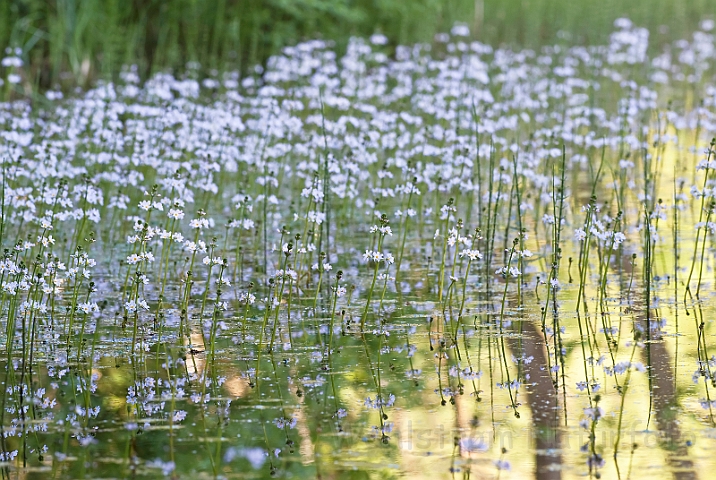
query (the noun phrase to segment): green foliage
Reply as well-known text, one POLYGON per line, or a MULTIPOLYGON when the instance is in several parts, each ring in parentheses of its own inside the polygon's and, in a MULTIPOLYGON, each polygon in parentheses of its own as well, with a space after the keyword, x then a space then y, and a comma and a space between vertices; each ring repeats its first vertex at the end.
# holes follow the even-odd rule
POLYGON ((0 6, 0 47, 22 48, 26 65, 24 72, 25 81, 46 88, 77 85, 86 86, 88 82, 99 77, 113 77, 126 64, 138 64, 144 77, 157 70, 167 68, 182 69, 188 61, 198 62, 207 69, 243 68, 261 62, 284 46, 317 37, 335 40, 340 48, 351 35, 369 35, 382 30, 395 44, 429 40, 435 32, 446 29, 470 10, 471 0, 419 0, 408 2, 385 0, 100 0, 12 0, 0 6))
POLYGON ((476 0, 476 4, 484 2, 485 19, 483 35, 485 39, 531 46, 555 42, 559 37, 558 32, 565 32, 571 36, 570 44, 602 44, 613 29, 613 20, 626 16, 639 26, 648 28, 652 34, 651 43, 654 45, 679 38, 689 38, 699 21, 709 15, 712 19, 716 11, 713 0, 603 0, 595 1, 573 0, 476 0))
POLYGON ((312 38, 335 40, 339 53, 352 35, 367 36, 377 31, 385 34, 393 45, 430 41, 436 33, 448 30, 456 22, 468 23, 477 39, 491 43, 505 42, 534 46, 557 40, 560 30, 571 34, 573 43, 596 43, 608 35, 615 17, 626 16, 655 32, 660 25, 663 39, 685 34, 706 14, 712 14, 708 8, 712 0, 603 0, 599 2, 563 0, 191 0, 8 0, 0 3, 0 48, 21 48, 25 65, 22 72, 24 89, 86 86, 97 78, 115 78, 123 65, 138 64, 143 78, 160 69, 182 70, 189 61, 199 62, 206 69, 237 69, 245 71, 249 66, 262 62, 282 47, 312 38))

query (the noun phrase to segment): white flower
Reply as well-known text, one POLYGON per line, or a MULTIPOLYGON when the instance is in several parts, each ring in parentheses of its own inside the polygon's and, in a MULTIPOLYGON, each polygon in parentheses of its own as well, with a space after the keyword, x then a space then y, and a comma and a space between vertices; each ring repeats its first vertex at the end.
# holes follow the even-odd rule
POLYGON ((253 294, 245 292, 242 292, 239 297, 239 302, 243 304, 248 305, 254 304, 256 300, 256 296, 253 294))
POLYGON ((386 45, 388 42, 388 38, 384 35, 378 33, 374 34, 370 37, 370 42, 375 45, 386 45))
POLYGON ((199 219, 194 219, 190 221, 190 227, 194 229, 199 229, 208 228, 209 226, 209 221, 205 218, 197 218, 199 219))
POLYGON ((489 449, 489 445, 481 438, 474 439, 476 438, 467 437, 459 440, 459 445, 461 450, 467 452, 484 452, 489 449))

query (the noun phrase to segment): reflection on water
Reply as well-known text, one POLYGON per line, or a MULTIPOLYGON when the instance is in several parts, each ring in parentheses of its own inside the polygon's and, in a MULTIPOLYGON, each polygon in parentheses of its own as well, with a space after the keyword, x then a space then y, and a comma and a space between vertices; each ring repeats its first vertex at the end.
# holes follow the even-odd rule
MULTIPOLYGON (((635 478, 648 470, 653 477, 695 478, 709 464, 710 418, 698 400, 707 394, 691 378, 699 352, 694 340, 700 327, 692 318, 703 318, 711 309, 679 309, 679 332, 665 315, 677 313, 677 305, 663 305, 647 320, 636 298, 607 321, 620 330, 619 349, 610 351, 599 329, 603 316, 545 312, 527 287, 521 297, 508 297, 509 323, 492 302, 472 304, 456 338, 462 351, 445 348, 453 339, 454 320, 438 322, 434 303, 421 303, 417 297, 392 295, 382 334, 363 336, 346 314, 334 328, 332 354, 320 347, 329 341, 330 331, 324 327, 331 318, 314 318, 309 310, 302 313, 289 339, 282 328, 280 348, 264 352, 259 365, 255 345, 236 339, 243 334, 258 336, 259 317, 246 328, 237 321, 225 331, 213 361, 199 331, 192 332, 181 349, 169 343, 126 357, 126 347, 104 344, 114 326, 95 336, 93 362, 88 351, 79 364, 61 346, 39 350, 33 373, 33 398, 16 387, 5 398, 6 418, 17 416, 16 405, 27 405, 24 415, 3 424, 5 451, 25 451, 25 468, 16 457, 4 467, 6 475, 22 474, 28 478, 151 475, 204 471, 232 477, 250 471, 336 478, 359 470, 379 476, 403 475, 431 478, 437 473, 462 478, 491 478, 500 474, 547 479, 580 477, 591 472, 607 478, 635 478), (608 374, 630 357, 633 368, 615 379, 608 374), (650 332, 647 344, 641 339, 633 354, 632 331, 650 332), (579 384, 585 370, 596 372, 587 389, 579 384), (585 343, 594 350, 595 362, 582 357, 585 343), (55 451, 51 456, 38 452, 38 441, 55 451), (557 344, 550 323, 564 330, 557 344), (601 416, 584 415, 588 408, 601 409, 601 416), (617 436, 620 444, 618 457, 612 457, 617 436), (554 345, 562 343, 563 355, 555 355, 554 345), (585 335, 581 342, 578 334, 580 322, 585 335), (378 374, 382 397, 376 397, 378 374), (620 391, 627 393, 622 406, 620 391)), ((566 284, 558 293, 563 305, 576 302, 578 287, 566 284)), ((20 386, 19 355, 11 368, 3 364, 8 381, 20 386)), ((655 292, 668 297, 667 282, 655 292)))
POLYGON ((467 42, 464 27, 437 38, 434 45, 386 51, 380 35, 352 42, 341 60, 326 42, 314 41, 289 49, 238 83, 239 75, 198 80, 161 74, 140 88, 129 75, 44 111, 20 102, 0 108, 2 151, 0 298, 3 391, 0 424, 0 470, 4 478, 440 478, 707 478, 716 465, 711 447, 716 436, 713 325, 716 142, 716 88, 712 83, 713 22, 703 22, 701 30, 654 58, 648 49, 648 32, 620 18, 608 46, 597 48, 551 46, 537 53, 467 42))
MULTIPOLYGON (((603 409, 592 431, 588 394, 573 381, 564 386, 549 356, 554 355, 541 327, 542 312, 526 306, 513 314, 510 328, 499 334, 492 303, 471 309, 476 324, 465 327, 460 364, 455 351, 445 352, 442 343, 450 324, 442 324, 436 348, 429 349, 436 330, 420 311, 407 306, 394 309, 385 323, 390 335, 381 340, 365 339, 348 325, 337 327, 333 354, 328 359, 316 354, 316 332, 307 327, 282 349, 263 355, 258 386, 250 387, 257 367, 252 345, 224 343, 216 360, 208 360, 199 334, 191 336, 194 354, 169 346, 135 356, 132 362, 115 355, 99 355, 92 371, 69 364, 60 375, 43 365, 34 373, 36 389, 45 384, 47 393, 38 393, 26 415, 26 443, 10 435, 5 439, 7 450, 26 448, 29 466, 21 469, 16 460, 8 464, 6 474, 23 471, 30 477, 157 475, 161 469, 186 472, 215 470, 217 475, 242 476, 241 471, 334 477, 357 471, 372 472, 377 476, 405 475, 430 478, 437 473, 462 478, 495 477, 499 474, 548 479, 580 477, 592 470, 605 478, 633 478, 648 470, 658 477, 699 478, 698 472, 709 464, 710 419, 697 400, 701 394, 687 369, 697 355, 695 342, 688 340, 697 327, 683 321, 679 336, 667 327, 652 329, 649 347, 639 346, 631 362, 645 365, 620 378, 619 385, 602 371, 596 373, 591 408, 603 409), (380 350, 381 389, 387 401, 379 405, 364 345, 376 358, 380 350), (38 463, 34 438, 41 438, 60 453, 38 463), (509 368, 523 384, 511 392, 505 385, 509 368), (88 410, 78 386, 90 382, 93 387, 88 410), (422 370, 415 383, 406 377, 407 370, 422 370), (482 373, 471 376, 465 366, 468 355, 473 369, 482 373), (417 350, 407 358, 406 337, 417 350), (617 436, 620 443, 617 458, 612 457, 617 436), (501 359, 503 337, 508 361, 501 359), (446 404, 442 405, 438 388, 442 388, 446 404), (619 388, 627 393, 623 407, 619 388), (680 357, 673 356, 678 338, 680 357)), ((563 334, 567 378, 578 378, 585 367, 577 335, 563 334)), ((644 315, 633 313, 616 322, 628 332, 630 323, 638 332, 648 329, 644 315)), ((595 323, 595 318, 565 315, 557 320, 569 332, 578 331, 577 323, 595 323)), ((615 364, 632 355, 628 346, 620 349, 615 364)), ((416 299, 395 298, 397 304, 417 306, 416 299)), ((575 294, 573 286, 560 291, 566 301, 575 294)), ((23 428, 22 422, 5 424, 4 431, 23 428)), ((8 395, 6 410, 13 413, 13 397, 8 395)), ((606 352, 603 340, 596 339, 596 347, 606 352)), ((374 373, 379 360, 371 358, 374 373)))

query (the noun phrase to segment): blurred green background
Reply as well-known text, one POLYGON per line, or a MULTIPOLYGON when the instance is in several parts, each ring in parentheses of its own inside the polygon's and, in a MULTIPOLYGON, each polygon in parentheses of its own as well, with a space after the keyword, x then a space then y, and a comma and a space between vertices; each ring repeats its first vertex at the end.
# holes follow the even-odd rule
POLYGON ((123 65, 136 64, 143 79, 156 70, 181 71, 189 60, 200 62, 203 69, 245 69, 263 61, 282 47, 310 38, 333 39, 340 52, 350 36, 381 32, 389 38, 391 45, 430 41, 437 32, 448 31, 456 21, 469 25, 475 39, 494 44, 505 43, 533 47, 557 41, 581 44, 604 42, 611 31, 614 19, 625 16, 652 31, 651 45, 689 36, 700 20, 716 15, 716 0, 1 0, 0 5, 0 48, 20 48, 25 64, 21 72, 24 90, 79 86, 86 87, 99 78, 115 78, 123 65))

